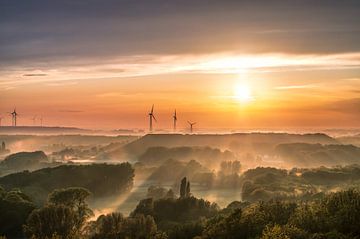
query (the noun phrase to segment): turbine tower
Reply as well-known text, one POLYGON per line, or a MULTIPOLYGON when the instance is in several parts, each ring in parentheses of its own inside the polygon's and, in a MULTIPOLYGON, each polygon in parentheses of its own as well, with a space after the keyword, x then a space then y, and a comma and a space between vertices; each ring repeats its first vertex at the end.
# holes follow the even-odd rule
POLYGON ((12 126, 16 127, 17 125, 17 119, 18 113, 16 112, 16 108, 14 108, 13 112, 9 113, 12 115, 12 126))
POLYGON ((188 123, 190 126, 190 133, 193 133, 193 125, 197 124, 195 123, 197 122, 192 122, 188 121, 188 123))
POLYGON ((152 105, 151 111, 150 111, 148 115, 149 115, 149 125, 150 123, 149 127, 149 131, 152 132, 153 130, 153 122, 152 120, 154 119, 156 123, 156 119, 154 115, 154 105, 152 105))
POLYGON ((173 131, 176 132, 176 127, 177 117, 176 108, 173 116, 173 131))

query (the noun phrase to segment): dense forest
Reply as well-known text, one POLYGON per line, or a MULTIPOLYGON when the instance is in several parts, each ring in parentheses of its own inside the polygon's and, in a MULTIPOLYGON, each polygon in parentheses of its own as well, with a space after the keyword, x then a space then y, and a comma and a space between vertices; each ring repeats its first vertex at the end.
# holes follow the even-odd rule
MULTIPOLYGON (((63 239, 163 239, 211 239, 247 238, 252 239, 295 239, 360 238, 360 232, 360 167, 357 160, 360 152, 357 146, 339 144, 335 139, 322 134, 293 135, 289 134, 235 134, 231 135, 207 135, 192 137, 184 135, 151 135, 136 139, 123 138, 93 137, 80 137, 84 144, 71 145, 78 137, 43 138, 20 137, 20 140, 38 140, 38 146, 46 151, 22 152, 6 155, 0 164, 0 238, 63 239), (61 139, 60 144, 41 145, 46 139, 57 140, 61 139), (223 141, 212 141, 219 138, 223 141)), ((12 150, 16 143, 9 146, 12 150)))
POLYGON ((144 239, 167 238, 171 239, 194 238, 198 239, 223 238, 227 239, 236 238, 294 238, 298 239, 315 238, 357 238, 360 234, 360 192, 352 189, 322 195, 320 198, 306 201, 296 200, 276 200, 251 202, 233 202, 223 209, 205 200, 196 198, 191 195, 190 183, 184 178, 181 183, 179 198, 168 192, 165 197, 157 199, 149 198, 142 200, 128 218, 119 212, 101 215, 93 220, 93 212, 87 202, 90 192, 84 188, 68 188, 55 190, 48 195, 47 200, 43 206, 37 208, 28 196, 17 189, 9 190, 0 189, 0 233, 8 238, 18 238, 24 236, 28 238, 51 239, 64 239, 81 238, 98 239, 102 238, 113 239, 129 238, 144 239))
POLYGON ((17 188, 28 194, 37 204, 43 204, 46 199, 48 194, 54 190, 59 188, 74 187, 81 187, 85 188, 91 192, 93 198, 99 198, 123 193, 129 191, 133 185, 134 170, 129 163, 124 163, 115 165, 107 164, 75 165, 64 165, 52 168, 45 168, 31 172, 27 171, 11 174, 0 178, 0 185, 9 190, 13 188, 17 188))

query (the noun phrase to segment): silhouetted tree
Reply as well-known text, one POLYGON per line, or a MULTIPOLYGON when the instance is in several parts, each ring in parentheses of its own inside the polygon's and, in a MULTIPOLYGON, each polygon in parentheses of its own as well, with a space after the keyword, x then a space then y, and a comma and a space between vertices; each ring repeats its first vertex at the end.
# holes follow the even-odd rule
POLYGON ((22 227, 31 212, 35 209, 35 205, 27 195, 18 190, 12 189, 14 190, 7 191, 0 186, 0 236, 4 235, 9 238, 23 238, 22 227))
POLYGON ((48 205, 42 208, 34 210, 30 215, 24 228, 25 234, 30 238, 37 238, 41 239, 50 238, 55 234, 56 234, 62 238, 76 238, 76 236, 79 236, 77 227, 76 227, 78 219, 75 211, 68 207, 63 205, 48 205))
POLYGON ((47 204, 43 208, 35 210, 31 213, 24 228, 25 233, 28 237, 43 238, 49 238, 56 234, 62 238, 79 238, 86 222, 93 214, 86 201, 87 197, 91 194, 89 191, 83 188, 68 188, 66 189, 61 189, 53 191, 48 198, 47 204))
POLYGON ((181 181, 180 190, 180 197, 182 198, 186 196, 186 192, 187 180, 185 176, 181 181))
POLYGON ((119 213, 110 213, 112 214, 104 215, 100 216, 95 223, 93 235, 89 235, 91 239, 125 239, 129 238, 134 239, 150 239, 165 238, 163 237, 158 237, 162 234, 157 231, 157 227, 154 220, 152 216, 145 216, 141 214, 138 214, 132 217, 125 218, 119 213))
POLYGON ((190 182, 188 181, 186 186, 186 190, 185 197, 190 197, 190 182))

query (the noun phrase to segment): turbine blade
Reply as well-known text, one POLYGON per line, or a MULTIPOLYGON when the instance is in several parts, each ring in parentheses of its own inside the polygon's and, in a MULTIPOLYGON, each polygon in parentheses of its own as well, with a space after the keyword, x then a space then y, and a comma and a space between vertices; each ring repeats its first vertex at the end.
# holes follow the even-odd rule
POLYGON ((152 116, 155 121, 156 123, 157 121, 154 115, 152 113, 152 116))

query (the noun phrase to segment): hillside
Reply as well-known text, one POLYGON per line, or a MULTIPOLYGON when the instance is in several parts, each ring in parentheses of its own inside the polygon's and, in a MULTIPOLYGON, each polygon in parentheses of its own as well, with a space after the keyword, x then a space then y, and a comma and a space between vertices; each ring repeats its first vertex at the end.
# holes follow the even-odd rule
MULTIPOLYGON (((283 143, 306 143, 335 144, 339 143, 335 139, 325 134, 298 134, 276 133, 239 133, 235 134, 215 134, 193 135, 171 134, 148 134, 128 144, 123 149, 130 154, 135 155, 142 155, 149 147, 166 147, 170 148, 174 147, 195 146, 205 146, 222 149, 222 150, 229 149, 234 152, 247 150, 251 151, 256 150, 259 152, 272 150, 277 145, 283 143)), ((123 151, 120 149, 119 153, 123 151)), ((117 152, 114 150, 113 154, 117 152)))
POLYGON ((295 167, 309 167, 330 166, 343 165, 356 164, 360 164, 360 148, 352 145, 325 145, 317 144, 295 143, 290 144, 281 144, 277 146, 275 150, 275 154, 279 156, 287 163, 295 167))

